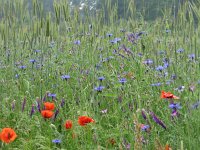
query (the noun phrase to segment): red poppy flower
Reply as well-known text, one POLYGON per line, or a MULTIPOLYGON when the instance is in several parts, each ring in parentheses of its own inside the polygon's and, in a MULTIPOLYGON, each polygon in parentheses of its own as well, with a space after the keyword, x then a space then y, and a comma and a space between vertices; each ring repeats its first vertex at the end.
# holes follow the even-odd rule
POLYGON ((172 150, 172 149, 167 143, 165 146, 165 150, 172 150))
POLYGON ((178 99, 180 98, 176 96, 169 92, 162 91, 161 94, 161 98, 168 99, 166 98, 173 99, 178 99))
POLYGON ((65 124, 65 128, 67 129, 71 129, 73 125, 71 120, 67 120, 65 124))
POLYGON ((87 116, 80 116, 78 119, 78 121, 79 125, 84 126, 88 124, 88 123, 95 122, 93 119, 87 116))
POLYGON ((45 109, 46 110, 54 110, 55 106, 55 104, 50 102, 46 102, 44 103, 45 109))
POLYGON ((17 135, 13 129, 9 128, 3 128, 1 133, 0 134, 0 138, 3 142, 8 143, 12 142, 16 139, 17 135))
POLYGON ((41 114, 44 118, 51 118, 53 116, 54 112, 49 110, 43 110, 42 109, 41 114))

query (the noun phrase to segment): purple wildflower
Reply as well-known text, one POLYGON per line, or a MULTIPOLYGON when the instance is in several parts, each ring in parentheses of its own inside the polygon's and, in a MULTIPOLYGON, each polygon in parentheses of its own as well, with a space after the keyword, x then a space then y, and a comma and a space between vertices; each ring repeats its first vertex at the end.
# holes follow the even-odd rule
POLYGON ((47 96, 49 93, 50 92, 46 92, 46 93, 42 99, 43 102, 45 102, 47 98, 47 96))
POLYGON ((195 88, 195 85, 193 84, 189 86, 189 91, 194 92, 195 88))
POLYGON ((128 41, 132 43, 133 44, 135 44, 137 40, 138 40, 140 36, 136 35, 138 34, 133 33, 129 33, 128 35, 127 33, 127 37, 128 41))
POLYGON ((161 126, 165 129, 166 129, 166 125, 152 112, 150 114, 155 122, 161 126))
POLYGON ((131 146, 129 142, 126 146, 126 149, 129 150, 130 150, 131 146))
POLYGON ((39 112, 41 112, 41 108, 39 99, 36 100, 37 106, 37 108, 39 112))
POLYGON ((59 109, 57 109, 54 115, 53 120, 55 121, 59 113, 59 109))
POLYGON ((22 111, 23 113, 26 103, 26 97, 25 97, 22 104, 22 111))
POLYGON ((147 119, 147 117, 144 110, 141 111, 142 116, 146 121, 147 119))
POLYGON ((60 106, 63 107, 64 107, 65 103, 65 100, 63 99, 62 98, 60 106))
POLYGON ((14 111, 16 103, 15 105, 15 102, 17 101, 13 100, 12 105, 12 110, 14 111))
POLYGON ((35 111, 34 108, 36 106, 32 105, 30 115, 31 118, 32 116, 33 115, 35 111))
POLYGON ((177 110, 175 109, 174 109, 171 114, 172 119, 174 119, 174 118, 179 116, 179 114, 177 110))

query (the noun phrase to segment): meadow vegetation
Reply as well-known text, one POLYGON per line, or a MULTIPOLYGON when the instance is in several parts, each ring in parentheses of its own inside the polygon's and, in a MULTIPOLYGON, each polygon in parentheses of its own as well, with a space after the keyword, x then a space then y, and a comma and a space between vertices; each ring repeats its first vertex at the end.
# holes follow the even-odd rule
POLYGON ((53 11, 46 13, 42 4, 39 0, 32 0, 31 5, 27 5, 26 0, 0 0, 0 107, 0 150, 50 150, 54 149, 71 150, 81 149, 85 150, 128 149, 166 150, 170 149, 189 150, 199 150, 200 136, 200 112, 199 108, 200 74, 200 29, 199 22, 200 16, 199 1, 194 2, 184 1, 175 14, 172 6, 162 9, 163 15, 152 21, 146 21, 142 14, 138 15, 135 2, 130 0, 124 12, 128 16, 124 18, 120 17, 117 12, 119 5, 111 5, 111 1, 106 1, 103 8, 91 13, 87 7, 80 11, 76 6, 72 9, 66 0, 54 1, 53 11))

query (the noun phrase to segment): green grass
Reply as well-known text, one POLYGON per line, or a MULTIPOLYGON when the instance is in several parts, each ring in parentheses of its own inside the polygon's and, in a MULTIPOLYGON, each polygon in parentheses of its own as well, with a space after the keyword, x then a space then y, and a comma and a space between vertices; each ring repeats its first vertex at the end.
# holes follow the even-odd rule
MULTIPOLYGON (((86 9, 82 18, 78 9, 70 10, 68 3, 63 0, 54 3, 54 12, 45 15, 43 7, 38 0, 33 0, 30 11, 23 1, 0 1, 0 12, 1 16, 0 23, 0 79, 0 129, 7 127, 13 128, 18 136, 15 141, 9 144, 0 143, 0 149, 21 149, 25 150, 38 149, 44 150, 57 149, 126 149, 126 145, 130 143, 131 149, 158 149, 160 144, 164 148, 167 143, 174 149, 184 149, 193 150, 198 148, 200 128, 199 109, 191 109, 192 104, 196 103, 199 98, 200 62, 199 43, 199 1, 197 5, 187 2, 181 6, 175 20, 171 9, 163 10, 163 17, 155 20, 146 22, 142 17, 137 18, 135 5, 131 0, 126 13, 132 16, 127 19, 119 19, 116 12, 117 6, 113 6, 108 1, 104 9, 92 14, 86 9), (37 109, 37 100, 41 102, 47 91, 57 94, 54 102, 59 113, 55 121, 51 119, 45 121, 37 109), (180 98, 179 102, 182 107, 179 111, 180 116, 172 120, 168 101, 160 98, 161 90, 169 91, 180 98), (78 117, 86 114, 94 119, 95 123, 82 127, 77 123, 78 117), (134 44, 127 40, 127 34, 136 32, 146 31, 134 44), (149 112, 153 112, 167 125, 167 131, 155 123, 149 112), (163 64, 163 58, 169 59, 169 67, 162 72, 156 71, 156 67, 163 64), (148 124, 152 127, 150 133, 136 129, 139 123, 148 124), (65 129, 64 124, 67 119, 73 120, 73 127, 70 131, 65 129), (122 40, 114 45, 109 42, 118 36, 122 40), (142 63, 147 59, 152 59, 154 63, 149 66, 142 63), (98 92, 93 89, 100 85, 105 87, 102 92, 98 92), (61 144, 57 145, 52 143, 52 139, 62 139, 61 144), (144 108, 148 119, 147 123, 143 118, 141 113, 144 108), (127 81, 123 86, 118 79, 126 77, 127 81), (30 117, 31 106, 35 104, 35 113, 30 117), (60 77, 67 74, 72 77, 66 81, 60 77), (27 100, 24 111, 22 113, 22 104, 25 97, 27 100), (180 86, 185 86, 184 91, 179 93, 176 89, 180 86), (189 60, 188 55, 195 53, 195 60, 189 60), (126 50, 122 49, 122 45, 130 49, 130 53, 126 53, 126 50), (183 48, 184 52, 180 54, 176 52, 179 48, 183 48), (59 106, 63 98, 65 102, 64 108, 59 106), (138 137, 143 137, 146 142, 140 143, 138 137), (196 86, 193 92, 189 90, 190 85, 196 86), (102 82, 98 81, 99 76, 106 77, 102 82), (77 40, 81 40, 80 46, 73 43, 77 40), (174 81, 170 78, 174 74, 178 77, 174 81), (105 109, 109 110, 104 115, 100 112, 105 109), (30 63, 30 59, 36 59, 35 64, 30 63), (150 86, 159 82, 162 86, 150 86), (113 33, 111 37, 106 36, 107 33, 113 33), (19 66, 26 66, 26 69, 20 69, 19 66), (166 84, 167 80, 171 80, 170 85, 166 84), (105 16, 104 12, 109 12, 109 16, 105 16), (166 28, 171 32, 166 34, 166 28), (166 54, 159 54, 163 50, 166 54), (14 103, 16 108, 11 109, 14 103), (71 138, 74 133, 76 138, 71 138), (120 32, 123 28, 126 32, 120 32), (35 50, 41 50, 37 54, 35 50), (118 53, 112 53, 116 49, 118 53), (112 145, 110 141, 116 141, 112 145), (88 28, 91 23, 92 28, 88 28), (142 52, 142 56, 137 55, 142 52), (164 77, 164 72, 168 73, 164 77), (128 73, 133 75, 125 75, 128 73)), ((48 96, 46 101, 53 101, 48 96)))

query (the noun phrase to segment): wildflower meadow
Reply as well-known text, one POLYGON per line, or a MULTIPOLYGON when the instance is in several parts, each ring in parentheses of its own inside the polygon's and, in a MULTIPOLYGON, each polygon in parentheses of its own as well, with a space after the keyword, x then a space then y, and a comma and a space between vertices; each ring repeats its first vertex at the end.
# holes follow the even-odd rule
POLYGON ((124 17, 120 17, 117 12, 120 5, 112 5, 111 1, 105 1, 105 6, 93 12, 88 5, 83 8, 71 7, 68 0, 54 0, 52 11, 44 11, 44 7, 40 0, 32 0, 30 4, 25 0, 0 0, 0 134, 0 149, 5 150, 143 150, 200 150, 200 143, 200 45, 200 1, 183 1, 175 10, 174 6, 162 8, 162 13, 155 20, 145 20, 145 13, 138 13, 134 0, 128 0, 128 4, 124 10, 124 17))

